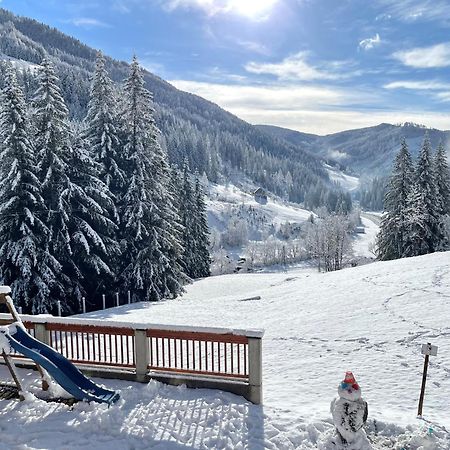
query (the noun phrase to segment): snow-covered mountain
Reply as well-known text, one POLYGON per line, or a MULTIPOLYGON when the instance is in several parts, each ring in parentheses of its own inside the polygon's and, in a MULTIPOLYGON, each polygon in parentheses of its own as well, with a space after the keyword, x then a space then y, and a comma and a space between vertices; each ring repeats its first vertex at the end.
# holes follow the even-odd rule
POLYGON ((256 127, 273 136, 286 141, 300 149, 307 150, 329 161, 354 174, 358 174, 364 177, 370 178, 376 175, 383 176, 390 172, 393 159, 399 149, 402 138, 406 138, 408 145, 413 156, 417 155, 425 134, 428 133, 434 149, 441 140, 445 145, 450 137, 450 131, 443 131, 412 123, 407 123, 396 125, 384 123, 376 126, 345 131, 323 136, 308 134, 273 126, 260 125, 256 127))
MULTIPOLYGON (((206 174, 212 182, 222 182, 230 178, 232 173, 240 172, 244 176, 251 178, 255 184, 262 186, 278 195, 282 195, 287 190, 284 181, 287 177, 294 181, 288 192, 291 201, 301 202, 311 186, 319 186, 324 193, 334 189, 320 157, 298 148, 290 143, 267 134, 201 97, 181 91, 152 73, 144 70, 144 76, 147 87, 154 95, 157 123, 162 132, 163 145, 167 148, 170 160, 181 167, 185 159, 188 159, 191 170, 206 174)), ((0 7, 0 52, 2 60, 11 60, 23 73, 26 94, 29 99, 35 87, 32 71, 23 70, 39 65, 46 54, 56 67, 64 97, 73 120, 81 120, 85 117, 90 87, 90 78, 95 66, 96 50, 85 45, 79 41, 32 19, 17 16, 0 7)), ((112 79, 118 83, 122 82, 128 71, 128 64, 106 57, 106 67, 112 79)), ((0 88, 3 79, 0 69, 0 88)))

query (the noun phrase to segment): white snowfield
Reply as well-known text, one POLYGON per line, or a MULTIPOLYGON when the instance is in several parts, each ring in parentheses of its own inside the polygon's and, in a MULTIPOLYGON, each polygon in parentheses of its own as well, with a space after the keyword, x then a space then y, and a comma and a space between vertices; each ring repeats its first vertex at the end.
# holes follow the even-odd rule
POLYGON ((307 220, 311 216, 312 212, 289 204, 285 204, 278 200, 275 200, 269 196, 267 205, 262 205, 255 201, 254 196, 241 190, 235 186, 231 184, 227 186, 221 185, 211 185, 210 190, 210 200, 207 201, 207 206, 210 218, 210 226, 217 228, 221 228, 214 220, 214 215, 220 214, 226 211, 230 204, 251 206, 266 215, 269 221, 275 225, 279 225, 287 222, 292 223, 301 223, 307 220))
MULTIPOLYGON (((0 449, 146 449, 150 448, 169 449, 306 449, 339 450, 329 442, 332 430, 329 406, 346 371, 353 371, 369 407, 368 435, 375 449, 450 450, 450 388, 450 252, 389 262, 380 262, 327 274, 298 269, 283 273, 237 274, 214 277, 193 283, 183 298, 154 304, 147 303, 120 307, 86 315, 96 319, 198 326, 266 329, 263 341, 264 406, 255 406, 234 395, 210 390, 191 390, 166 386, 153 382, 149 386, 103 379, 108 387, 121 389, 122 400, 108 410, 106 406, 77 404, 72 411, 66 405, 48 404, 29 396, 25 402, 0 401, 0 426, 3 430, 0 449), (423 363, 420 346, 428 341, 439 347, 438 355, 431 358, 424 408, 424 421, 416 418, 423 363), (253 296, 262 296, 259 301, 239 301, 253 296)), ((27 383, 36 379, 36 373, 20 371, 27 383)), ((3 367, 0 374, 8 375, 3 367)), ((38 385, 34 380, 31 390, 38 385)))
POLYGON ((359 183, 360 181, 358 177, 352 176, 345 173, 327 164, 324 164, 325 169, 326 169, 331 180, 340 184, 343 189, 349 191, 354 191, 359 188, 359 183))

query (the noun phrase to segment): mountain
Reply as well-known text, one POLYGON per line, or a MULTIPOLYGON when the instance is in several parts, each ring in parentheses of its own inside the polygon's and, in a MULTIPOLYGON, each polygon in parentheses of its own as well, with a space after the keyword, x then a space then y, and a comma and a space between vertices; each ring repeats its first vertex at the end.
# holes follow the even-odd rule
POLYGON ((394 125, 383 123, 376 126, 345 131, 323 136, 304 133, 273 126, 259 125, 255 127, 269 135, 293 145, 301 151, 308 151, 351 173, 359 175, 364 178, 370 178, 377 175, 382 176, 390 172, 393 160, 400 146, 401 140, 405 137, 413 156, 417 155, 425 134, 428 133, 433 147, 435 148, 441 140, 445 143, 450 137, 450 131, 443 131, 411 123, 406 123, 399 125, 394 125))
MULTIPOLYGON (((188 158, 191 169, 206 174, 211 181, 221 181, 244 175, 254 183, 292 201, 302 202, 310 189, 322 192, 321 199, 326 198, 326 193, 338 189, 330 179, 320 156, 315 155, 284 140, 263 132, 201 97, 178 90, 167 82, 145 70, 144 73, 147 87, 154 95, 157 123, 162 132, 162 143, 166 148, 172 163, 180 165, 188 158)), ((90 77, 94 69, 96 50, 89 47, 55 29, 28 18, 16 16, 4 9, 0 9, 0 54, 3 60, 12 60, 20 72, 26 94, 29 99, 35 87, 34 69, 41 62, 44 55, 48 55, 56 66, 64 96, 74 121, 81 121, 85 115, 89 97, 90 77)), ((128 63, 107 58, 107 68, 112 79, 119 85, 128 73, 128 63)), ((0 86, 4 67, 4 63, 0 68, 0 86)))

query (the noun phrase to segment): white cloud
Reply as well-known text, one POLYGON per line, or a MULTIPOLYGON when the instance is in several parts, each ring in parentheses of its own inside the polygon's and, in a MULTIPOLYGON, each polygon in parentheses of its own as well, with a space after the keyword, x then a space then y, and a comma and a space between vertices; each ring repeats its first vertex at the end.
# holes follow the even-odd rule
POLYGON ((404 80, 402 81, 397 81, 388 83, 383 86, 386 89, 397 89, 420 90, 439 90, 450 89, 450 83, 444 83, 437 81, 433 80, 417 81, 404 80))
POLYGON ((280 0, 170 0, 164 1, 160 1, 166 9, 170 11, 179 8, 183 8, 187 9, 194 8, 201 9, 211 16, 219 14, 235 14, 247 17, 247 18, 257 20, 263 20, 267 18, 273 8, 280 0))
POLYGON ((271 53, 269 49, 263 44, 254 41, 238 40, 234 42, 241 47, 246 49, 254 53, 257 53, 263 55, 268 55, 271 53))
POLYGON ((450 66, 450 43, 447 42, 428 47, 419 47, 404 51, 398 51, 393 54, 394 59, 395 58, 407 66, 417 68, 433 68, 446 67, 450 66))
POLYGON ((385 11, 384 16, 389 15, 405 22, 426 21, 436 21, 445 22, 450 20, 450 3, 446 0, 378 0, 378 3, 382 6, 385 11))
POLYGON ((308 54, 308 52, 303 51, 285 58, 280 63, 266 63, 250 62, 245 65, 245 69, 249 72, 257 74, 267 74, 276 76, 279 80, 302 80, 333 79, 339 78, 339 76, 335 73, 319 69, 311 65, 306 61, 308 54))
POLYGON ((364 39, 359 42, 359 47, 363 49, 364 50, 368 50, 373 48, 373 47, 381 44, 381 40, 379 35, 377 32, 374 37, 364 39))
POLYGON ((106 23, 94 18, 84 17, 80 17, 82 18, 75 18, 70 20, 70 24, 71 23, 76 26, 81 27, 91 28, 92 27, 108 27, 110 26, 106 23))
POLYGON ((170 82, 178 88, 201 96, 220 105, 220 106, 241 118, 253 124, 270 124, 306 132, 325 134, 350 129, 376 125, 380 123, 397 123, 409 121, 443 129, 450 129, 450 117, 446 114, 404 111, 364 110, 356 110, 342 109, 349 104, 370 99, 370 94, 354 91, 350 92, 318 86, 297 86, 288 85, 284 86, 262 85, 230 85, 179 80, 174 80, 170 82))

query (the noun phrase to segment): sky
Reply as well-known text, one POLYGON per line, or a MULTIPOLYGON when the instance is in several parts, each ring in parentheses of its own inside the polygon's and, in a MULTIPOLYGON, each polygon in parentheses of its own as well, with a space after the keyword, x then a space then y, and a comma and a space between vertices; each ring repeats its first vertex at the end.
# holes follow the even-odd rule
POLYGON ((384 122, 395 123, 410 121, 442 129, 450 129, 450 0, 77 0, 0 0, 0 6, 18 14, 28 16, 52 26, 117 59, 130 60, 135 53, 144 67, 167 80, 180 89, 194 93, 212 101, 250 123, 276 125, 301 131, 322 134, 374 125, 384 122))

